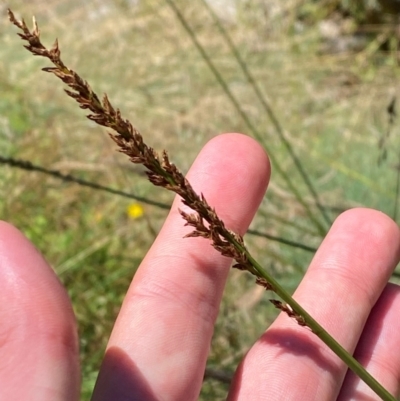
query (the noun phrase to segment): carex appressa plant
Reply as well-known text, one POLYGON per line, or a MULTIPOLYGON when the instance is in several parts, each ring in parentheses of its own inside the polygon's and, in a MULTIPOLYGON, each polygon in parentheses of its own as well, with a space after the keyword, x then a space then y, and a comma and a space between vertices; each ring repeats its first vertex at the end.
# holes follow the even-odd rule
POLYGON ((396 400, 364 368, 303 309, 261 264, 254 259, 245 244, 242 236, 228 229, 202 194, 197 194, 183 174, 170 160, 166 150, 159 154, 152 147, 148 146, 140 132, 133 126, 129 120, 123 117, 118 109, 114 108, 106 94, 100 99, 87 82, 74 71, 67 67, 61 59, 58 41, 49 50, 41 43, 38 25, 34 18, 32 32, 27 26, 24 20, 18 21, 10 9, 8 15, 11 22, 21 31, 18 35, 27 42, 26 49, 34 55, 41 56, 50 60, 53 66, 42 68, 46 72, 52 73, 63 81, 68 87, 66 94, 76 100, 81 109, 87 109, 90 113, 87 117, 93 121, 112 130, 109 134, 111 138, 117 145, 119 151, 127 155, 131 162, 144 165, 149 181, 153 184, 174 192, 182 198, 182 202, 194 211, 190 213, 180 211, 186 225, 194 228, 188 237, 202 237, 210 240, 213 247, 223 255, 232 258, 237 262, 232 266, 247 271, 256 277, 256 283, 275 293, 281 300, 270 300, 274 305, 296 321, 301 326, 307 327, 316 335, 366 383, 384 400, 396 400))

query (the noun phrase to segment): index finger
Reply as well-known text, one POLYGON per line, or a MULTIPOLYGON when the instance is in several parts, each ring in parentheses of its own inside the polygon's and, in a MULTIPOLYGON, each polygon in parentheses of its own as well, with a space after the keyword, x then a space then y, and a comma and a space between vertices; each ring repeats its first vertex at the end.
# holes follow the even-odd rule
MULTIPOLYGON (((223 289, 231 261, 214 250, 209 242, 201 238, 182 238, 191 230, 185 226, 177 208, 183 208, 180 200, 176 199, 169 215, 158 237, 137 272, 126 297, 109 342, 94 394, 94 400, 120 400, 125 399, 189 401, 197 399, 201 385, 208 351, 223 289)), ((251 138, 237 134, 227 134, 216 137, 207 144, 194 163, 188 175, 190 181, 197 192, 202 192, 229 228, 243 234, 250 223, 264 195, 270 172, 268 159, 263 149, 251 138)))

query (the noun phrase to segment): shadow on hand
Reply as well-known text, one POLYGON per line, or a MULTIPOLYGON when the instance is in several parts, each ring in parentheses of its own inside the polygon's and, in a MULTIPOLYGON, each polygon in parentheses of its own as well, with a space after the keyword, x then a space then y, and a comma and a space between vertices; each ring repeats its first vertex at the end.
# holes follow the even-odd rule
MULTIPOLYGON (((302 357, 306 357, 308 361, 311 360, 324 371, 329 371, 332 376, 338 385, 337 389, 338 395, 340 391, 347 370, 343 368, 343 362, 334 361, 331 356, 333 351, 327 349, 323 342, 315 337, 310 337, 310 331, 306 329, 302 332, 285 328, 287 329, 270 329, 263 334, 259 341, 266 346, 279 349, 276 359, 281 355, 290 354, 297 356, 296 364, 293 364, 292 369, 297 371, 302 369, 302 357)), ((243 372, 243 364, 240 364, 235 374, 231 390, 231 394, 238 394, 242 384, 243 372)), ((374 397, 355 390, 353 393, 357 400, 364 401, 374 401, 374 397)), ((266 376, 264 380, 270 380, 266 376)), ((237 398, 230 398, 233 401, 237 398)))
POLYGON ((153 392, 149 384, 133 361, 123 350, 118 347, 110 347, 106 353, 99 376, 97 380, 92 400, 99 401, 160 401, 162 395, 156 396, 153 392))

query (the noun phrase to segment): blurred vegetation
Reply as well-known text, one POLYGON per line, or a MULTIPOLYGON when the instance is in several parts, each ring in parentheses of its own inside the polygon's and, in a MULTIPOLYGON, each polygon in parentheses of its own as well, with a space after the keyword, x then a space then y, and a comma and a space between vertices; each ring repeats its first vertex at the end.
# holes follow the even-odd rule
MULTIPOLYGON (((215 3, 215 11, 279 122, 332 220, 343 209, 361 205, 376 208, 393 216, 397 197, 396 192, 399 140, 397 121, 391 122, 386 108, 397 95, 399 82, 397 17, 384 13, 376 1, 316 0, 228 0, 215 3), (382 142, 388 149, 386 159, 378 166, 381 151, 378 144, 382 142)), ((70 1, 62 0, 13 0, 7 5, 27 20, 34 14, 40 24, 44 43, 51 44, 58 36, 64 61, 89 81, 98 93, 106 92, 115 105, 132 121, 155 148, 168 150, 175 163, 186 171, 201 148, 210 138, 222 132, 251 132, 224 92, 167 2, 159 0, 70 1)), ((45 255, 68 289, 79 323, 83 372, 82 399, 89 399, 110 331, 131 278, 162 224, 167 211, 147 204, 134 205, 132 200, 70 183, 36 172, 28 172, 2 164, 0 178, 0 217, 18 226, 45 255)), ((101 129, 86 120, 74 103, 67 99, 55 78, 42 73, 43 61, 32 57, 23 49, 10 24, 2 23, 0 29, 0 152, 2 156, 18 158, 83 179, 170 204, 171 195, 151 186, 143 177, 142 171, 128 163, 101 129)), ((261 141, 275 156, 297 187, 318 221, 328 229, 289 155, 212 17, 202 1, 187 2, 180 0, 175 3, 247 116, 262 135, 261 141)), ((215 331, 208 367, 231 374, 246 351, 276 315, 263 292, 247 275, 232 271, 228 282, 215 331)), ((323 238, 281 177, 274 172, 268 193, 251 228, 316 248, 323 238)), ((256 258, 275 270, 278 278, 290 289, 294 289, 312 257, 312 253, 258 236, 248 235, 247 241, 256 258)), ((201 400, 225 399, 227 385, 209 378, 205 382, 201 400)), ((6 21, 6 5, 0 2, 1 16, 6 21)))

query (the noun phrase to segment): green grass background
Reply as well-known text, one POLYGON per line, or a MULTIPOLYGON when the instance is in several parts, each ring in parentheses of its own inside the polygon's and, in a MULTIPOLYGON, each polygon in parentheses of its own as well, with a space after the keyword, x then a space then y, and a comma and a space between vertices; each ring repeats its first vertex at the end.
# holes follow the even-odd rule
MULTIPOLYGON (((130 2, 124 0, 79 2, 75 0, 13 0, 6 3, 0 0, 0 155, 19 158, 81 178, 169 204, 173 195, 150 185, 145 179, 142 169, 127 162, 103 130, 84 118, 84 114, 64 93, 56 78, 39 71, 49 63, 28 54, 6 17, 6 6, 28 21, 35 14, 41 28, 43 42, 50 46, 58 36, 64 62, 89 81, 97 93, 105 92, 156 149, 167 149, 172 159, 183 171, 187 170, 198 152, 209 139, 222 132, 252 133, 235 109, 167 3, 161 0, 130 2)), ((366 25, 368 11, 381 12, 374 1, 364 1, 354 10, 345 1, 277 0, 236 0, 234 14, 222 9, 221 21, 275 113, 332 219, 343 209, 355 206, 373 207, 392 215, 396 201, 396 187, 399 146, 398 126, 395 121, 389 141, 388 161, 377 166, 379 140, 388 127, 387 106, 399 87, 399 69, 394 49, 396 39, 390 28, 390 17, 384 17, 375 25, 366 25), (321 34, 321 21, 334 18, 339 4, 347 13, 340 16, 346 23, 345 34, 351 36, 359 26, 369 28, 364 48, 356 52, 333 53, 324 51, 326 43, 321 34), (387 49, 378 35, 386 31, 387 49)), ((0 165, 0 218, 11 222, 24 232, 44 254, 68 289, 79 324, 83 380, 82 400, 89 399, 109 334, 131 278, 161 226, 167 210, 144 204, 144 215, 137 219, 128 218, 127 209, 133 200, 69 183, 41 174, 0 165)), ((269 296, 246 274, 232 270, 215 330, 208 366, 231 374, 246 351, 276 315, 268 300, 269 296)), ((323 221, 286 150, 279 140, 270 121, 203 3, 178 0, 177 4, 244 111, 262 135, 261 139, 294 180, 317 220, 323 221)), ((323 238, 280 176, 273 172, 269 191, 251 228, 316 248, 323 238)), ((278 279, 290 290, 295 289, 313 254, 257 235, 247 235, 246 240, 255 257, 274 271, 278 279)), ((216 380, 206 379, 203 388, 201 400, 223 400, 228 387, 216 380)))

